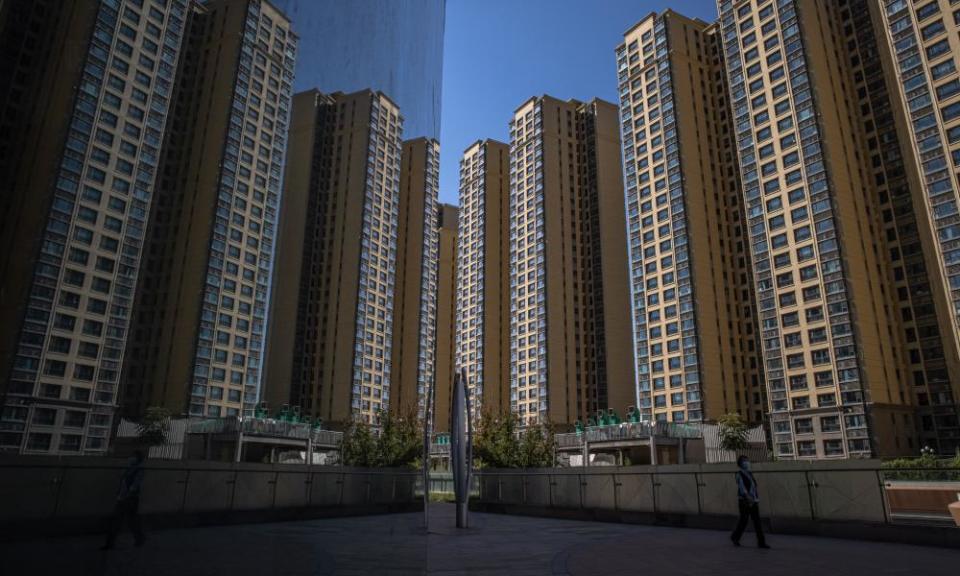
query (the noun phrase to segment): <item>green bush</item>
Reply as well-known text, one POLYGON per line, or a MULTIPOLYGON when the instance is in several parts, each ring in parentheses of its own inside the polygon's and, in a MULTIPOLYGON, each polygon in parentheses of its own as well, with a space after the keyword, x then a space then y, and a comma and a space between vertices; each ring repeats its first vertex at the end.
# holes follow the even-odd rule
POLYGON ((154 406, 147 408, 138 426, 138 439, 141 446, 145 447, 158 446, 166 443, 169 420, 171 415, 169 410, 162 407, 154 406))
POLYGON ((530 425, 522 428, 519 417, 508 412, 497 413, 483 412, 474 435, 473 454, 476 468, 525 468, 548 467, 554 465, 555 443, 553 426, 547 424, 530 425))
POLYGON ((378 415, 379 427, 379 435, 369 424, 358 422, 351 424, 345 432, 342 443, 343 460, 345 465, 363 467, 415 467, 422 462, 423 450, 423 431, 421 422, 412 414, 397 416, 381 411, 378 415))
POLYGON ((916 481, 960 481, 960 454, 950 459, 937 458, 933 451, 925 447, 921 452, 921 456, 914 458, 899 458, 883 462, 881 467, 885 469, 883 475, 885 480, 916 481))
POLYGON ((736 452, 748 448, 747 436, 748 426, 739 414, 734 412, 725 414, 720 417, 718 421, 719 429, 719 446, 723 450, 736 452))

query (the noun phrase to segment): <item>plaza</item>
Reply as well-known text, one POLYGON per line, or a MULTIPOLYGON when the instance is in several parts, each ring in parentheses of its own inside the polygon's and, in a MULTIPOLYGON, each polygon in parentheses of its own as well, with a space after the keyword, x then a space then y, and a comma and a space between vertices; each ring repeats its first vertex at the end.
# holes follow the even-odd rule
POLYGON ((742 548, 733 548, 725 531, 642 526, 475 513, 470 516, 470 529, 455 530, 453 505, 438 502, 430 505, 430 531, 425 535, 422 514, 417 513, 153 531, 144 547, 134 548, 131 536, 122 534, 114 551, 101 552, 101 536, 0 543, 0 573, 138 575, 147 576, 225 574, 349 576, 354 575, 568 575, 659 574, 690 575, 762 573, 769 576, 810 574, 937 575, 955 574, 960 560, 959 550, 940 548, 774 534, 769 537, 773 550, 757 550, 751 533, 745 534, 742 548))

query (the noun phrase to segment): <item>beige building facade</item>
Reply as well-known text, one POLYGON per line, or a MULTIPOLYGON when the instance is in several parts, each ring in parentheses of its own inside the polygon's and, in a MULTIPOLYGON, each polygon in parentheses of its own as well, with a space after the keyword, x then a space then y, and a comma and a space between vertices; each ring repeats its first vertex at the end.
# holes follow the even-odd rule
POLYGON ((460 161, 459 219, 457 236, 456 338, 455 370, 465 370, 472 397, 479 400, 480 412, 500 413, 509 410, 509 329, 510 315, 508 262, 509 258, 509 146, 490 139, 476 142, 466 149, 460 161))
POLYGON ((58 2, 10 0, 0 3, 0 27, 4 35, 0 89, 3 159, 0 163, 0 240, 4 243, 0 261, 0 451, 30 454, 105 454, 117 411, 134 292, 141 269, 144 233, 158 183, 159 150, 168 130, 175 72, 181 59, 188 5, 185 0, 96 2, 67 0, 58 2))
POLYGON ((187 24, 188 43, 175 97, 177 111, 165 143, 155 209, 148 232, 144 272, 140 280, 130 348, 132 357, 126 373, 125 403, 133 416, 152 404, 162 406, 177 415, 218 417, 252 415, 260 394, 269 287, 272 269, 297 39, 287 18, 266 1, 218 1, 193 5, 187 24))
POLYGON ((439 204, 437 225, 439 239, 438 250, 437 298, 436 358, 433 431, 438 432, 449 431, 451 405, 456 353, 457 321, 457 265, 458 207, 447 204, 439 204))
POLYGON ((423 418, 428 393, 436 375, 437 356, 438 238, 439 143, 435 139, 418 138, 403 142, 400 179, 400 192, 398 208, 396 273, 394 305, 391 393, 391 406, 400 416, 415 415, 423 418))
POLYGON ((586 103, 543 96, 531 98, 517 109, 510 124, 510 406, 524 423, 547 422, 566 426, 586 419, 600 409, 615 408, 621 415, 636 402, 630 326, 626 231, 617 106, 599 99, 586 103))
POLYGON ((960 40, 960 6, 948 1, 903 2, 855 0, 842 15, 871 36, 862 40, 877 53, 864 69, 868 79, 873 69, 879 101, 874 106, 877 126, 890 136, 878 138, 885 168, 891 158, 899 161, 893 167, 897 181, 887 175, 890 200, 883 213, 886 234, 900 243, 891 249, 900 311, 905 328, 910 384, 918 413, 920 441, 943 454, 954 454, 960 444, 960 297, 960 191, 957 168, 960 164, 960 40))
POLYGON ((396 105, 382 93, 366 90, 349 94, 324 94, 314 90, 294 95, 278 244, 279 255, 272 294, 272 323, 268 348, 266 400, 273 406, 290 404, 307 414, 341 426, 355 420, 375 423, 378 413, 390 409, 398 215, 401 180, 402 117, 396 105))
POLYGON ((919 448, 895 291, 890 287, 891 267, 882 230, 880 198, 872 168, 860 151, 867 147, 849 60, 838 56, 847 52, 847 41, 833 2, 765 2, 720 0, 719 11, 757 298, 774 452, 779 459, 886 457, 915 453, 919 448))
POLYGON ((668 11, 647 16, 624 34, 624 42, 617 50, 626 199, 629 236, 634 340, 639 404, 642 419, 687 422, 711 421, 734 411, 752 423, 763 422, 763 391, 750 266, 745 247, 742 204, 718 27, 668 11))

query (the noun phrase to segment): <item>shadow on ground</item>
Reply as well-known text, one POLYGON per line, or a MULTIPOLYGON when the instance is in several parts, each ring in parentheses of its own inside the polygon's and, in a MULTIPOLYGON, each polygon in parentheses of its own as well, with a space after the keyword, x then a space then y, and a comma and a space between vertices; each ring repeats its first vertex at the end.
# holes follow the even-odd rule
POLYGON ((471 529, 455 530, 452 504, 431 504, 430 534, 424 534, 422 514, 403 514, 281 523, 199 528, 154 532, 144 547, 135 549, 129 534, 122 535, 114 551, 100 552, 101 537, 50 539, 0 544, 0 574, 73 576, 88 575, 186 576, 215 574, 269 576, 436 575, 568 575, 572 576, 637 574, 704 575, 744 574, 821 576, 840 574, 955 576, 960 568, 960 550, 797 536, 770 536, 774 550, 757 550, 748 532, 740 549, 732 547, 725 532, 480 514, 471 515, 471 529))

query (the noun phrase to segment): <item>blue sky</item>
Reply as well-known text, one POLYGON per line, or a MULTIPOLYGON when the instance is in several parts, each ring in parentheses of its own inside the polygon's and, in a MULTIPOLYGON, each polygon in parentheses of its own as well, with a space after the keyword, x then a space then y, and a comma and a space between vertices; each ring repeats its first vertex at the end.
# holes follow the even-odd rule
POLYGON ((671 8, 685 15, 711 21, 716 18, 716 0, 495 0, 447 0, 445 33, 441 133, 441 201, 457 205, 458 163, 464 150, 477 139, 492 138, 508 142, 508 123, 514 109, 531 96, 547 94, 563 99, 574 98, 582 100, 599 97, 616 103, 617 94, 614 50, 621 41, 623 32, 650 12, 671 8))

